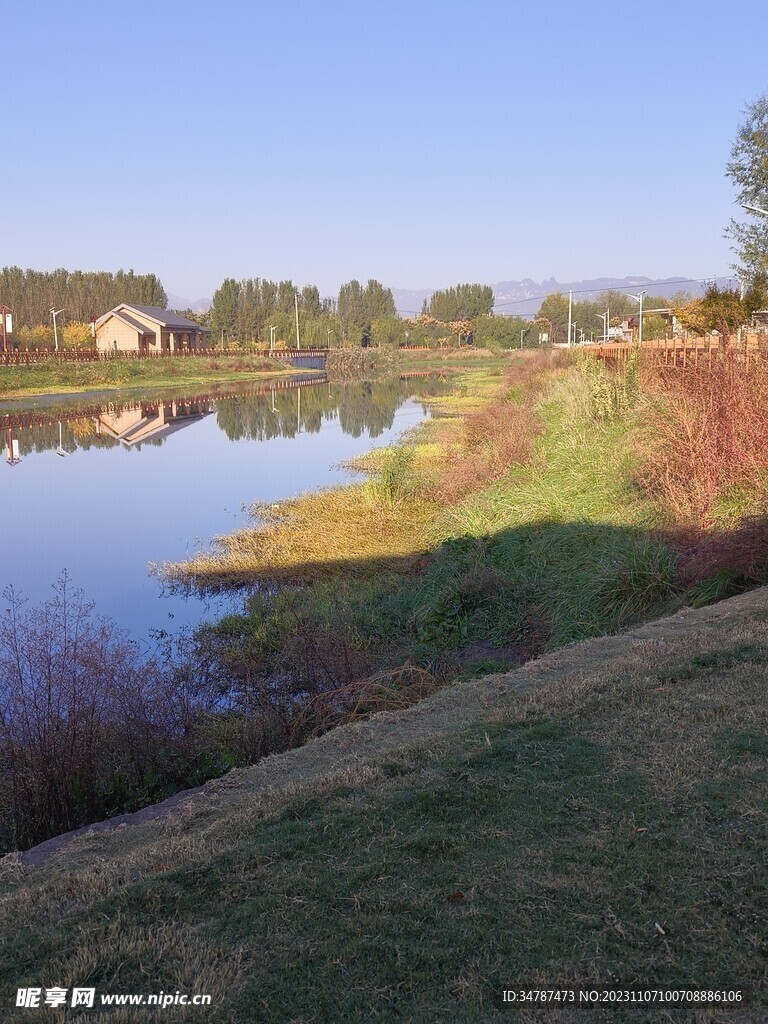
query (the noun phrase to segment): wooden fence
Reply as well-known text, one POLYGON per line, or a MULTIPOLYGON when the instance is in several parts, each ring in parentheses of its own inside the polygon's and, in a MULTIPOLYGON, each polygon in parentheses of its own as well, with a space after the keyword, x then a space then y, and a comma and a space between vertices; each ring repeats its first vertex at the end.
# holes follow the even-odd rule
POLYGON ((285 348, 271 350, 267 347, 231 347, 210 346, 157 352, 119 351, 102 351, 91 348, 84 349, 64 348, 53 350, 48 348, 16 349, 0 352, 0 365, 11 366, 30 365, 50 362, 67 363, 77 363, 122 360, 184 358, 194 357, 203 358, 235 358, 248 355, 273 358, 283 361, 301 357, 325 357, 329 350, 320 348, 290 349, 285 348))
MULTIPOLYGON (((683 337, 668 339, 644 341, 641 349, 643 358, 649 358, 666 366, 684 369, 689 368, 710 367, 727 354, 735 357, 749 368, 755 361, 768 359, 768 334, 748 333, 740 337, 735 336, 683 337)), ((624 364, 637 346, 630 343, 610 343, 585 346, 584 350, 593 353, 610 365, 619 366, 624 364)))

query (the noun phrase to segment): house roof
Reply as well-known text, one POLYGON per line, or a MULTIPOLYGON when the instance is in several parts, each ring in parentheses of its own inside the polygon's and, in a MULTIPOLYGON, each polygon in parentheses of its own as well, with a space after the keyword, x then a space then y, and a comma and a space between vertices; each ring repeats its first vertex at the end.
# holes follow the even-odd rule
POLYGON ((114 317, 140 333, 148 333, 150 330, 147 325, 136 320, 122 311, 112 310, 98 321, 99 325, 106 322, 110 317, 114 317))
POLYGON ((134 320, 130 317, 131 312, 139 314, 163 327, 192 331, 203 332, 207 329, 174 312, 157 307, 136 305, 127 303, 122 303, 101 317, 96 322, 100 325, 105 322, 109 316, 115 316, 132 327, 142 332, 147 330, 147 326, 134 320))
POLYGON ((132 309, 152 319, 156 320, 164 326, 172 328, 175 327, 189 329, 202 330, 201 326, 174 312, 157 307, 133 305, 134 304, 123 304, 123 308, 132 309))

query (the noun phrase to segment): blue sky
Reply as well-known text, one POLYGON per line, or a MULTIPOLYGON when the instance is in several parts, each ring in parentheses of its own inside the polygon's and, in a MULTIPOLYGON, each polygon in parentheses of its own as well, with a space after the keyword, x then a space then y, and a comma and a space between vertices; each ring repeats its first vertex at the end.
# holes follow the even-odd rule
POLYGON ((208 3, 134 0, 131 4, 17 2, 5 7, 0 120, 4 141, 0 219, 0 263, 40 269, 129 269, 158 273, 168 291, 192 299, 210 295, 225 276, 285 278, 335 294, 343 280, 374 277, 396 288, 441 287, 464 281, 642 275, 706 277, 728 273, 732 257, 722 230, 735 209, 724 167, 746 104, 768 89, 765 67, 768 7, 753 0, 719 11, 685 0, 626 5, 620 3, 380 2, 208 3))

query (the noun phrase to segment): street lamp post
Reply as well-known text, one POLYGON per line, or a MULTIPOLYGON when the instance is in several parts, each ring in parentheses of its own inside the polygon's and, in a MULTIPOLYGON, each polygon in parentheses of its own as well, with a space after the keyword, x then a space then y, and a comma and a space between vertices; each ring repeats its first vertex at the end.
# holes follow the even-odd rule
POLYGON ((63 308, 56 311, 55 307, 51 307, 50 312, 52 314, 54 331, 54 343, 55 351, 58 352, 58 344, 57 327, 56 318, 60 313, 65 312, 63 308))
POLYGON ((632 298, 638 301, 640 305, 639 310, 639 325, 638 342, 640 346, 642 346, 643 334, 643 299, 647 291, 642 289, 638 295, 631 295, 632 298))
POLYGON ((608 344, 607 343, 608 339, 608 312, 604 313, 600 313, 596 314, 596 318, 600 318, 603 322, 604 330, 604 343, 608 344))
POLYGON ((12 331, 12 310, 3 304, 0 308, 0 324, 2 336, 3 353, 7 352, 8 333, 12 331))
POLYGON ((274 347, 274 338, 276 327, 274 326, 270 326, 270 351, 273 351, 274 347))

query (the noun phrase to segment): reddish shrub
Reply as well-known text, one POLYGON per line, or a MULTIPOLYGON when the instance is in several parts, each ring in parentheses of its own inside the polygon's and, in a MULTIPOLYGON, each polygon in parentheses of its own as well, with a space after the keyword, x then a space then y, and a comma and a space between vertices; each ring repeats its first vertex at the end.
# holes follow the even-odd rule
POLYGON ((568 364, 569 356, 559 353, 539 354, 511 367, 506 376, 507 393, 504 398, 467 417, 462 438, 454 453, 451 463, 435 488, 435 496, 444 503, 453 504, 472 491, 491 484, 502 477, 516 464, 526 464, 532 457, 536 440, 541 430, 541 423, 533 408, 545 384, 548 371, 568 364))
POLYGON ((654 418, 644 436, 646 460, 640 481, 662 500, 680 522, 705 524, 719 518, 719 506, 742 493, 754 499, 768 493, 768 366, 763 362, 747 367, 731 354, 711 366, 684 370, 660 367, 649 376, 651 385, 664 399, 664 414, 654 418))

